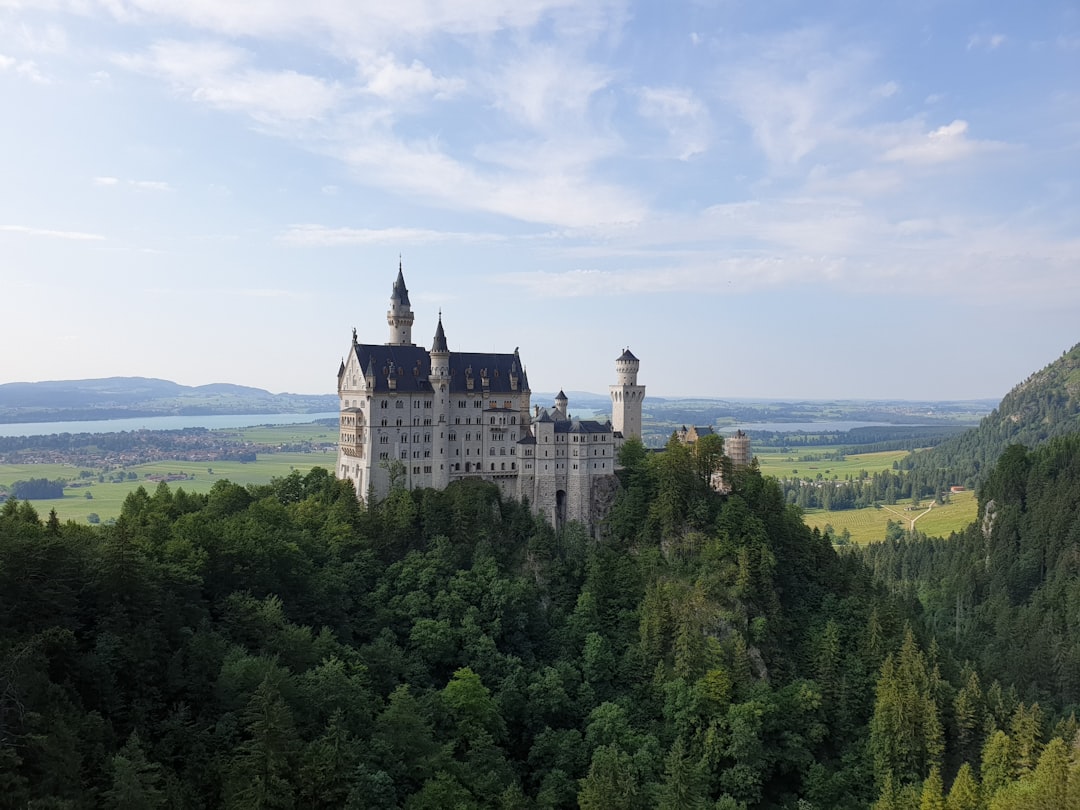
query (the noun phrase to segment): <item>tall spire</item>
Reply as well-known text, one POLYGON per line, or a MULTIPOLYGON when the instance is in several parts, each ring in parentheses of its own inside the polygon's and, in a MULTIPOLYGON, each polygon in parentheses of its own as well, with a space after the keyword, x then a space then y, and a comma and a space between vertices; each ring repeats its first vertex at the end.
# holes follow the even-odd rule
POLYGON ((389 345, 413 345, 411 337, 411 330, 414 320, 407 288, 404 281, 402 265, 399 256, 399 271, 393 286, 390 302, 390 308, 387 314, 387 319, 390 330, 390 336, 389 345))
POLYGON ((411 306, 406 285, 403 276, 403 271, 400 256, 399 258, 399 272, 393 285, 391 301, 396 301, 402 305, 407 306, 411 306))

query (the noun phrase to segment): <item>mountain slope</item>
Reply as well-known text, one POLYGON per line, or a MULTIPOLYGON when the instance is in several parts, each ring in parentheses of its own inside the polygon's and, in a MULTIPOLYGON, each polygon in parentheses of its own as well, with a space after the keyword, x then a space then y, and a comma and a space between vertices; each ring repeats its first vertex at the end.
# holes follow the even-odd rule
POLYGON ((952 472, 954 481, 974 486, 983 481, 1006 448, 1014 443, 1034 448, 1056 437, 1080 432, 1080 343, 1059 358, 1014 387, 1002 400, 999 406, 983 419, 979 426, 943 443, 937 447, 911 457, 905 466, 921 472, 948 470, 952 472))

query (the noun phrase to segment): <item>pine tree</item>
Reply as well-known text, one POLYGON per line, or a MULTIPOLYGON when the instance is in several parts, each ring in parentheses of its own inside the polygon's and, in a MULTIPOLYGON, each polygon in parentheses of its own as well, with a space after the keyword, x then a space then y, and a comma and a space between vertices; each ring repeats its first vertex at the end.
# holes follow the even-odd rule
POLYGON ((984 801, 989 802, 997 793, 1012 781, 1012 766, 1011 741, 1008 735, 1001 731, 995 731, 988 740, 983 750, 981 769, 982 793, 984 801))
POLYGON ((930 772, 923 784, 919 806, 919 810, 946 810, 945 802, 943 796, 943 785, 939 767, 935 765, 931 767, 930 772))
POLYGON ((981 801, 979 787, 970 764, 965 762, 960 768, 954 780, 946 800, 946 810, 981 810, 981 801))
POLYGON ((112 785, 104 795, 108 806, 120 810, 139 810, 143 808, 164 807, 165 797, 160 788, 161 776, 160 764, 148 762, 137 733, 133 731, 126 743, 112 759, 112 785))

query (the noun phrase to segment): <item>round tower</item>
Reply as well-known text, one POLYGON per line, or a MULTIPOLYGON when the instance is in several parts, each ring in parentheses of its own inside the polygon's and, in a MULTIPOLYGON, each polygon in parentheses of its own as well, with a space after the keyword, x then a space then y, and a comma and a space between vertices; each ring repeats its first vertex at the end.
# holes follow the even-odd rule
POLYGON ((434 445, 434 456, 432 460, 432 486, 436 489, 443 489, 450 484, 450 444, 449 440, 450 404, 450 354, 441 317, 441 310, 430 354, 430 367, 429 380, 434 398, 436 424, 433 431, 434 445))
POLYGON ((616 360, 616 369, 617 383, 609 387, 612 403, 612 424, 615 431, 621 433, 624 439, 634 438, 641 439, 642 431, 642 404, 645 394, 645 386, 637 385, 637 375, 641 362, 626 348, 616 360))
POLYGON ((557 415, 556 418, 562 420, 568 420, 568 398, 561 388, 554 400, 554 410, 557 415))
POLYGON ((403 345, 412 346, 411 332, 414 320, 407 289, 404 281, 402 267, 399 260, 399 272, 393 286, 390 302, 390 308, 387 314, 387 319, 390 330, 390 338, 387 345, 403 345))

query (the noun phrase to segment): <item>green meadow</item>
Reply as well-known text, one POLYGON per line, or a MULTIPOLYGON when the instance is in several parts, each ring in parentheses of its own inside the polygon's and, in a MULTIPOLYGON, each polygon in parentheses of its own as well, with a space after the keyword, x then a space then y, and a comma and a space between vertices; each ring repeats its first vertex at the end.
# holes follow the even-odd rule
POLYGON ((848 477, 857 478, 861 470, 869 473, 892 469, 893 464, 909 455, 907 450, 851 454, 841 460, 827 459, 823 457, 835 453, 841 448, 825 446, 795 449, 782 453, 768 447, 756 453, 762 474, 782 478, 816 479, 819 474, 824 478, 843 480, 848 477))
MULTIPOLYGON (((61 521, 71 520, 85 523, 90 515, 96 514, 102 522, 118 517, 126 496, 140 485, 151 491, 159 485, 151 476, 186 476, 187 480, 169 482, 170 488, 205 494, 217 481, 224 479, 243 485, 269 483, 272 479, 286 476, 295 470, 303 474, 317 465, 333 471, 336 461, 336 449, 326 449, 309 452, 257 452, 255 462, 223 461, 212 462, 162 461, 125 467, 122 472, 135 474, 135 479, 116 483, 107 481, 117 470, 105 471, 63 464, 0 464, 0 484, 9 486, 16 481, 34 478, 63 479, 86 486, 66 488, 64 498, 31 501, 43 519, 53 508, 61 521), (92 477, 80 478, 82 471, 90 472, 92 477), (99 483, 98 476, 104 473, 106 483, 99 483)), ((222 430, 223 434, 270 447, 306 442, 318 443, 337 442, 337 430, 324 424, 268 426, 222 430)))
POLYGON ((850 533, 852 542, 861 545, 885 539, 887 522, 901 523, 905 529, 913 528, 929 536, 947 537, 951 532, 959 532, 976 519, 978 505, 973 491, 951 493, 949 503, 942 505, 932 505, 930 501, 923 500, 919 509, 909 511, 910 501, 903 500, 894 505, 849 510, 829 511, 818 509, 805 510, 804 518, 807 525, 824 530, 827 524, 833 527, 835 535, 840 535, 846 528, 850 533))
MULTIPOLYGON (((912 528, 911 520, 915 519, 914 528, 927 535, 947 537, 951 532, 962 530, 977 517, 977 501, 973 492, 951 493, 950 503, 931 507, 925 499, 920 510, 908 511, 910 501, 901 500, 895 505, 849 510, 828 511, 819 509, 806 510, 804 516, 807 525, 821 529, 830 524, 839 536, 846 527, 854 543, 863 544, 884 539, 888 521, 899 522, 906 528, 912 528)), ((841 460, 823 458, 836 452, 841 448, 825 446, 793 449, 787 452, 779 452, 767 447, 756 454, 762 473, 779 478, 817 479, 819 475, 825 480, 857 478, 863 470, 868 474, 892 469, 894 463, 909 455, 907 450, 848 454, 841 460)))

